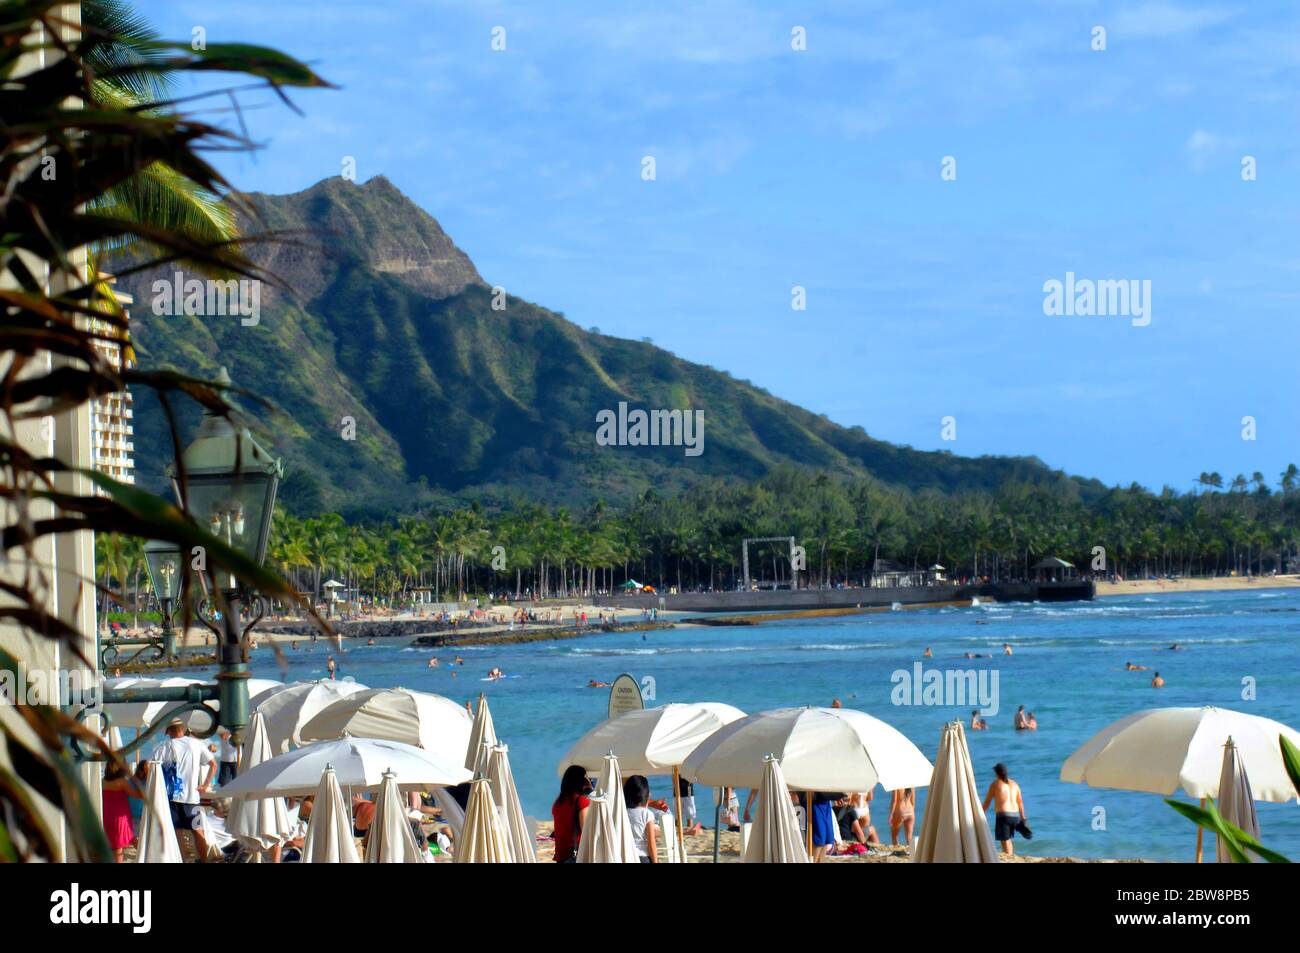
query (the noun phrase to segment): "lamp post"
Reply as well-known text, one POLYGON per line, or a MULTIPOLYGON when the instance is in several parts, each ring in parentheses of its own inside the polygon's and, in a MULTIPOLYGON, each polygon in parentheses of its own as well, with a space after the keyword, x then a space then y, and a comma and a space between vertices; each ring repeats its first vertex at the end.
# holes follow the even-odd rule
MULTIPOLYGON (((192 516, 228 545, 259 564, 264 561, 277 489, 283 472, 281 462, 255 440, 247 428, 234 426, 228 418, 208 410, 204 414, 197 436, 181 455, 181 466, 168 469, 178 501, 192 516)), ((196 616, 216 635, 218 672, 214 683, 172 689, 152 687, 103 690, 102 702, 181 701, 182 710, 204 709, 211 717, 211 727, 197 736, 209 737, 219 725, 230 731, 233 743, 238 745, 249 718, 247 680, 249 676, 245 638, 265 612, 263 599, 228 572, 215 569, 200 569, 206 586, 220 612, 216 622, 200 611, 196 616), (252 603, 257 609, 245 625, 242 609, 252 603), (220 701, 219 714, 206 703, 213 700, 220 701)), ((148 548, 150 576, 161 602, 180 582, 183 553, 173 544, 162 543, 148 548)), ((142 733, 126 750, 135 748, 179 710, 172 710, 142 733)), ((217 385, 229 388, 230 378, 223 367, 216 378, 217 385)), ((173 602, 163 609, 168 630, 173 602)), ((207 567, 206 554, 195 553, 199 566, 207 567)))
POLYGON ((162 619, 162 631, 160 636, 127 637, 113 636, 103 641, 100 651, 101 668, 108 668, 121 663, 120 649, 125 646, 141 646, 127 661, 132 661, 152 647, 154 660, 174 660, 176 656, 176 640, 173 625, 173 613, 180 598, 183 575, 180 570, 181 550, 176 544, 160 540, 151 540, 144 545, 144 553, 148 577, 159 602, 162 619))

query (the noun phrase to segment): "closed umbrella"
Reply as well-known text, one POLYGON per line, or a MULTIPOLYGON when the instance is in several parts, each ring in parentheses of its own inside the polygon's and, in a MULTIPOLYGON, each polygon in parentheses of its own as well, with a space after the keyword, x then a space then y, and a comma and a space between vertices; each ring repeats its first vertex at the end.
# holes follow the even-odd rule
POLYGON ((999 861, 978 791, 962 723, 954 721, 943 728, 915 854, 912 859, 914 863, 995 863, 999 861))
MULTIPOLYGON (((286 806, 282 797, 262 798, 235 798, 231 805, 226 824, 226 831, 252 850, 267 850, 280 844, 292 834, 293 826, 289 823, 286 806)), ((273 753, 266 732, 263 714, 255 712, 250 719, 242 752, 241 768, 246 772, 272 759, 273 753)))
MULTIPOLYGON (((1260 832, 1250 781, 1234 741, 1230 736, 1224 746, 1223 760, 1218 790, 1218 809, 1223 818, 1259 842, 1260 832)), ((1216 858, 1219 863, 1231 863, 1232 859, 1221 837, 1217 837, 1216 858)))
POLYGON ((183 863, 183 858, 172 820, 161 761, 153 761, 150 766, 139 835, 137 863, 183 863))
POLYGON ((629 860, 622 848, 616 824, 615 810, 611 792, 601 791, 591 796, 576 855, 576 863, 634 863, 639 862, 635 857, 629 860))
POLYGON ((493 797, 502 820, 507 842, 513 861, 517 863, 536 863, 534 836, 526 820, 513 777, 508 757, 508 747, 504 745, 492 746, 487 765, 486 776, 490 783, 493 797))
POLYGON ((764 757, 762 780, 756 814, 742 862, 747 863, 809 863, 810 859, 804 846, 788 787, 784 779, 779 762, 775 757, 764 757))
POLYGON ((407 818, 406 800, 399 790, 395 773, 386 770, 378 797, 375 815, 366 842, 365 863, 421 863, 422 858, 407 818))
POLYGON ((350 814, 333 768, 326 767, 320 778, 304 843, 302 863, 359 863, 350 814))
POLYGON ((328 767, 337 775, 339 783, 353 790, 377 790, 382 783, 384 772, 392 770, 402 790, 424 790, 433 785, 456 785, 469 779, 469 774, 460 764, 459 758, 449 764, 439 760, 433 753, 401 743, 364 738, 345 738, 335 741, 317 742, 275 757, 246 771, 223 790, 231 797, 305 796, 316 791, 324 770, 328 767))
POLYGON ((495 746, 498 742, 491 714, 485 694, 480 693, 465 754, 465 767, 473 772, 481 759, 485 757, 482 746, 495 746))
MULTIPOLYGON (((119 727, 141 729, 146 728, 167 713, 179 707, 182 703, 173 701, 142 701, 105 704, 104 709, 112 725, 119 727)), ((160 679, 127 676, 105 679, 105 688, 146 690, 156 688, 173 688, 201 684, 201 679, 179 676, 173 676, 160 679)), ((210 727, 211 718, 202 712, 194 711, 187 716, 188 726, 193 729, 202 730, 210 727)))
MULTIPOLYGON (((1218 798, 1223 759, 1222 747, 1231 737, 1244 772, 1248 775, 1254 800, 1285 803, 1297 795, 1287 774, 1278 741, 1280 735, 1300 745, 1300 733, 1273 719, 1210 706, 1151 709, 1135 712, 1101 730, 1067 759, 1059 773, 1062 781, 1098 787, 1171 795, 1180 790, 1204 804, 1207 798, 1218 798)), ((1196 860, 1200 861, 1203 830, 1198 827, 1196 860)))
POLYGON ((490 785, 486 778, 476 778, 472 783, 462 832, 456 843, 454 863, 511 863, 510 851, 502 824, 493 801, 490 785))
POLYGON ((599 788, 608 798, 612 831, 611 847, 618 859, 612 862, 639 863, 623 790, 623 779, 617 757, 612 752, 603 757, 604 764, 599 780, 599 788))
POLYGON ((425 749, 447 764, 458 764, 466 757, 472 726, 471 718, 462 706, 443 696, 400 688, 388 689, 372 689, 355 693, 324 708, 302 727, 301 736, 303 741, 335 739, 346 736, 397 741, 425 749))
POLYGON ((791 788, 803 791, 869 791, 878 783, 887 790, 928 785, 933 767, 916 746, 894 727, 859 710, 809 707, 780 709, 752 714, 724 726, 698 745, 682 766, 682 774, 696 782, 725 787, 756 787, 761 783, 766 755, 773 754, 779 759, 784 778, 791 788))
POLYGON ((263 692, 254 708, 263 714, 269 742, 276 753, 288 751, 291 746, 302 744, 301 729, 317 714, 334 702, 366 689, 361 683, 344 679, 336 681, 326 680, 295 683, 269 693, 263 692))

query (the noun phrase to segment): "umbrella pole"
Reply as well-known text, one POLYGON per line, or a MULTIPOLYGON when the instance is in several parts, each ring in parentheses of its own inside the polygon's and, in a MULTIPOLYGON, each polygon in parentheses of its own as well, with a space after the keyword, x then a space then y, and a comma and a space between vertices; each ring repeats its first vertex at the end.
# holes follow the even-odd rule
POLYGON ((725 789, 723 788, 715 788, 715 828, 713 858, 715 864, 719 862, 720 852, 720 834, 721 802, 725 789))
POLYGON ((813 793, 810 791, 805 792, 806 810, 806 818, 807 847, 809 862, 813 862, 813 820, 812 816, 813 802, 813 793))
POLYGON ((673 787, 675 802, 675 824, 681 862, 687 863, 682 820, 682 803, 680 791, 680 770, 678 766, 673 766, 673 787))
MULTIPOLYGON (((1204 829, 1198 825, 1197 831, 1195 863, 1202 863, 1203 851, 1203 837, 1204 829)), ((1201 810, 1205 810, 1206 806, 1206 798, 1202 798, 1200 801, 1201 810)))

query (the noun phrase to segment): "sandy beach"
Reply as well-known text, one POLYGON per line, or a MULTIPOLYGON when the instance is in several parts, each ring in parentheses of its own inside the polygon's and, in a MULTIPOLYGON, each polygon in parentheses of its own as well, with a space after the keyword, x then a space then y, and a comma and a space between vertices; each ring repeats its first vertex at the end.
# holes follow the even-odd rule
POLYGON ((1259 590, 1300 587, 1300 575, 1278 575, 1274 576, 1242 576, 1141 580, 1128 580, 1121 582, 1096 582, 1096 594, 1098 598, 1126 595, 1161 593, 1259 590))

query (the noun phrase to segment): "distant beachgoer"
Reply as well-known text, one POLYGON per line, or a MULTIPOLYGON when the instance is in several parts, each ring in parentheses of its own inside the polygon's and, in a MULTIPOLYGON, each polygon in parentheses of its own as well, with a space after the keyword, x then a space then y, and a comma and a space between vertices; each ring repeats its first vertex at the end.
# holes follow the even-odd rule
POLYGON ((990 803, 994 803, 995 817, 995 839, 1001 843, 1003 853, 1009 856, 1013 854, 1012 840, 1015 833, 1027 819, 1024 808, 1022 793, 1019 784, 1010 778, 1005 764, 999 763, 994 766, 996 778, 989 788, 983 803, 983 809, 988 810, 990 803))
POLYGON ((373 646, 377 644, 374 638, 369 638, 367 642, 368 647, 369 646, 373 646))
POLYGON ((494 667, 489 671, 487 676, 489 679, 496 680, 503 678, 505 673, 498 667, 494 667))
POLYGON ((972 711, 970 727, 972 731, 988 730, 988 724, 986 720, 980 717, 978 709, 972 711))
POLYGON ((1159 672, 1155 672, 1151 683, 1151 687, 1156 688, 1161 688, 1165 686, 1165 681, 1161 676, 1159 672))
POLYGON ((837 793, 814 792, 812 799, 812 815, 810 822, 812 826, 813 863, 823 862, 829 848, 836 843, 836 825, 833 807, 835 801, 842 799, 845 795, 837 793))
POLYGON ((1012 646, 1008 643, 1004 643, 1002 647, 1004 655, 1009 656, 1013 655, 1012 646))
POLYGON ((898 845, 898 831, 902 828, 904 835, 904 844, 911 845, 914 827, 915 793, 914 788, 906 788, 894 791, 890 810, 889 821, 891 832, 891 844, 898 845))
POLYGON ((831 705, 831 709, 841 709, 843 706, 841 700, 838 698, 834 698, 831 705))
POLYGON ((329 655, 327 658, 327 669, 330 680, 335 680, 337 664, 333 655, 329 655))
POLYGON ((1032 712, 1028 712, 1026 716, 1026 730, 1035 731, 1038 729, 1038 724, 1035 716, 1032 712))
POLYGON ((562 778, 560 792, 552 806, 553 834, 555 849, 554 861, 558 863, 575 863, 577 849, 590 804, 591 785, 584 767, 572 764, 566 770, 562 778))
POLYGON ((431 657, 427 663, 427 667, 431 669, 436 669, 439 665, 439 660, 435 657, 431 657))
POLYGON ((1177 651, 1182 650, 1182 646, 1178 643, 1173 643, 1170 647, 1170 651, 1177 651))
POLYGON ((1020 705, 1014 717, 1014 726, 1016 730, 1026 730, 1028 727, 1024 706, 1020 705))
POLYGON ((141 799, 142 794, 125 769, 118 764, 110 764, 106 769, 102 784, 102 822, 115 863, 122 863, 125 848, 132 844, 136 835, 133 823, 131 798, 141 799))
POLYGON ((678 793, 681 804, 682 821, 684 834, 695 834, 702 833, 703 827, 697 818, 693 783, 682 776, 678 778, 679 789, 678 793))
POLYGON ((219 759, 220 763, 217 778, 218 787, 223 787, 236 779, 238 771, 238 761, 239 753, 238 749, 232 742, 231 732, 223 726, 218 728, 219 744, 219 759))
POLYGON ((590 679, 588 685, 589 688, 598 688, 609 687, 609 683, 594 679, 590 679))
POLYGON ((1144 671, 1148 670, 1148 667, 1143 665, 1136 665, 1131 662, 1125 662, 1125 669, 1128 671, 1144 671))
POLYGON ((628 819, 639 863, 658 863, 656 841, 657 827, 654 815, 649 806, 650 800, 650 789, 647 779, 641 775, 632 775, 625 780, 623 789, 628 819))
POLYGON ((923 658, 933 658, 933 653, 931 647, 926 647, 923 654, 923 658))
POLYGON ((464 659, 458 655, 454 659, 455 664, 463 666, 464 664, 464 659))

